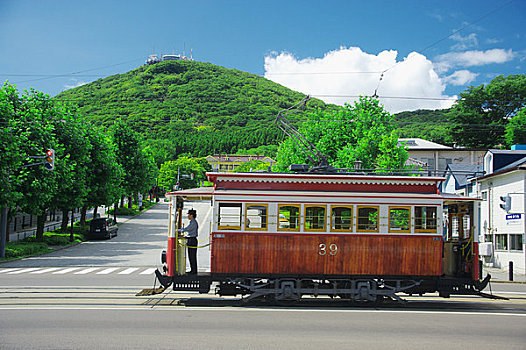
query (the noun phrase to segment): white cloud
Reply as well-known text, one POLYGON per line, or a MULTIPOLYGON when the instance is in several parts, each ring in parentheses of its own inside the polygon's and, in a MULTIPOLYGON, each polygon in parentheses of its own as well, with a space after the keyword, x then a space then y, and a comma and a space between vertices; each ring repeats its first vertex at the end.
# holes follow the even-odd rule
POLYGON ((83 81, 79 81, 76 79, 71 79, 71 83, 67 84, 64 85, 64 89, 67 90, 81 86, 86 84, 89 82, 83 81))
POLYGON ((457 97, 444 95, 446 84, 435 71, 432 62, 419 53, 413 52, 401 61, 397 61, 397 50, 385 50, 376 55, 365 53, 359 47, 342 48, 326 53, 323 58, 314 58, 298 59, 288 53, 275 54, 265 57, 265 77, 290 88, 319 98, 327 102, 341 105, 355 101, 357 97, 333 97, 342 96, 373 95, 378 83, 381 71, 393 67, 385 73, 379 86, 378 93, 381 101, 389 112, 394 113, 407 110, 449 108, 452 104, 453 100, 440 100, 457 97), (421 97, 430 99, 398 99, 385 97, 421 97), (357 74, 350 72, 379 72, 357 74), (317 74, 301 74, 303 73, 319 73, 317 74), (333 74, 318 74, 320 73, 335 73, 333 74), (319 95, 331 95, 332 97, 319 95))
POLYGON ((477 47, 478 45, 477 35, 474 33, 472 33, 466 36, 463 36, 458 33, 457 32, 449 38, 457 42, 455 45, 451 46, 451 49, 461 51, 466 50, 470 48, 477 47))
POLYGON ((496 44, 502 42, 502 40, 501 39, 493 38, 488 38, 487 40, 486 38, 486 43, 489 44, 496 44))
POLYGON ((507 50, 503 49, 493 49, 484 51, 474 50, 462 52, 451 52, 437 56, 436 59, 436 67, 441 73, 455 67, 464 67, 479 66, 497 63, 504 63, 510 61, 515 57, 515 53, 511 49, 507 50))
POLYGON ((455 85, 460 86, 473 82, 479 74, 471 72, 468 70, 458 70, 460 71, 456 71, 452 74, 444 78, 444 80, 448 83, 455 85))

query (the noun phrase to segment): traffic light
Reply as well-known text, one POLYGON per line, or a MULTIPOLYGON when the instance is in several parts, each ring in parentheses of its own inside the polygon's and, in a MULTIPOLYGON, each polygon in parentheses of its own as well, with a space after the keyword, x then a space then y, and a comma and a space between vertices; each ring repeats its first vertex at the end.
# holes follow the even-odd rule
POLYGON ((509 212, 511 209, 511 196, 507 195, 505 196, 500 196, 500 199, 502 203, 500 203, 500 207, 506 211, 507 212, 509 212))
POLYGON ((55 151, 52 149, 48 149, 46 152, 44 166, 45 164, 45 169, 50 171, 54 170, 55 162, 55 151))
POLYGON ((192 181, 194 179, 194 175, 195 174, 191 173, 190 178, 192 181))

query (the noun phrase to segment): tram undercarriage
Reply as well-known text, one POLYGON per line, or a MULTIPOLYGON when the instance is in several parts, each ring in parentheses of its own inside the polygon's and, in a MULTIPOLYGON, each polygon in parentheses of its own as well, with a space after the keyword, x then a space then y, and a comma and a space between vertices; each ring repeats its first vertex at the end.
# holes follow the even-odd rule
POLYGON ((394 300, 402 303, 406 302, 397 293, 402 293, 406 295, 419 295, 438 292, 441 297, 448 298, 452 295, 475 295, 495 299, 506 299, 482 292, 490 282, 490 275, 480 282, 468 279, 456 278, 393 278, 362 276, 351 277, 345 276, 337 276, 320 278, 319 276, 283 276, 270 278, 265 276, 220 276, 208 274, 190 275, 183 275, 171 277, 165 276, 156 270, 156 277, 164 288, 172 286, 174 291, 196 291, 203 294, 209 293, 213 284, 215 284, 215 293, 220 296, 234 296, 241 295, 245 302, 260 300, 271 302, 296 302, 305 296, 315 297, 322 296, 347 300, 354 302, 377 302, 387 300, 394 300))

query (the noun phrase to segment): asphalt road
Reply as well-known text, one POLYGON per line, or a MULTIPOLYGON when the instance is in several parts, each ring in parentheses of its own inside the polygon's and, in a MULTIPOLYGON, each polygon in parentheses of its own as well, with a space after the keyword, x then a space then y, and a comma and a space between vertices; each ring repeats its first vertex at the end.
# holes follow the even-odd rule
MULTIPOLYGON (((308 299, 291 307, 276 307, 268 305, 244 304, 239 298, 168 291, 154 296, 134 296, 141 288, 152 287, 154 269, 159 266, 159 254, 166 246, 168 206, 163 203, 124 223, 119 228, 119 236, 109 241, 88 242, 44 256, 0 265, 0 349, 271 349, 348 349, 356 346, 386 349, 491 348, 524 349, 526 340, 526 284, 492 283, 492 291, 510 300, 490 300, 474 297, 443 299, 435 295, 407 297, 408 304, 354 305, 322 298, 308 299)), ((211 212, 209 202, 199 202, 192 205, 198 212, 201 244, 205 244, 208 237, 211 212)), ((200 271, 210 268, 210 251, 203 247, 198 254, 200 271)))

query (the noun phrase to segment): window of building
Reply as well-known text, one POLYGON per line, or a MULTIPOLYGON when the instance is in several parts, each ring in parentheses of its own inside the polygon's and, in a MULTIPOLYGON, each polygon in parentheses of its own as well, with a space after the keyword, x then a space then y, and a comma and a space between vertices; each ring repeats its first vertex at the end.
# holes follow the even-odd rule
POLYGON ((305 231, 326 231, 326 206, 305 206, 305 231))
POLYGON ((487 200, 488 193, 487 191, 482 191, 481 194, 482 201, 483 199, 484 201, 487 200))
POLYGON ((437 207, 433 207, 415 206, 415 232, 430 232, 437 233, 437 207))
POLYGON ((510 234, 510 250, 521 251, 523 250, 523 235, 521 234, 510 234))
POLYGON ((352 232, 353 226, 353 211, 352 206, 331 206, 331 231, 343 231, 352 232))
POLYGON ((300 225, 299 227, 300 205, 280 205, 278 208, 278 230, 282 230, 286 231, 288 230, 295 231, 299 231, 300 225))
POLYGON ((378 232, 378 216, 379 206, 358 206, 358 217, 357 230, 367 232, 378 232))
POLYGON ((241 230, 241 213, 242 207, 241 203, 219 203, 219 213, 218 228, 222 230, 241 230))
POLYGON ((406 232, 404 233, 410 232, 410 207, 389 207, 389 232, 406 232))
POLYGON ((463 215, 462 219, 463 225, 463 234, 465 239, 470 237, 471 231, 471 219, 469 215, 463 215))
POLYGON ((246 204, 245 219, 245 228, 248 230, 267 230, 267 222, 268 204, 246 204))
POLYGON ((508 238, 506 234, 495 234, 495 240, 494 244, 495 246, 495 250, 508 250, 508 242, 507 238, 508 238))

